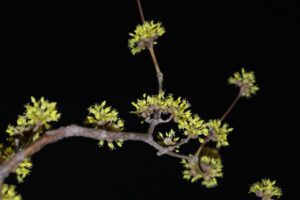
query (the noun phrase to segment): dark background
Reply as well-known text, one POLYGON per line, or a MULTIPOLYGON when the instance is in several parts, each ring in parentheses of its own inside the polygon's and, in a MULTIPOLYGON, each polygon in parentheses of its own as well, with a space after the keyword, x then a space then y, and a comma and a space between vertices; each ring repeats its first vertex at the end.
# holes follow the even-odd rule
MULTIPOLYGON (((295 187, 292 178, 299 176, 295 164, 299 157, 294 142, 299 132, 296 121, 298 84, 299 46, 297 42, 299 21, 299 10, 295 3, 287 1, 276 2, 272 1, 244 1, 238 3, 229 1, 223 3, 190 1, 153 1, 142 1, 146 18, 161 21, 167 30, 156 48, 158 59, 165 76, 164 89, 168 92, 187 98, 192 105, 192 110, 206 120, 220 117, 236 95, 237 89, 227 84, 227 78, 242 67, 255 71, 258 83, 261 89, 256 96, 248 100, 242 99, 226 120, 236 130, 229 138, 231 145, 221 150, 224 167, 224 178, 220 179, 218 188, 204 189, 200 183, 189 184, 180 177, 182 168, 178 159, 165 156, 157 157, 153 148, 144 144, 135 142, 126 142, 122 150, 110 151, 105 148, 99 149, 96 141, 80 138, 73 138, 48 146, 33 157, 34 166, 31 174, 18 188, 25 200, 30 199, 156 199, 198 198, 205 199, 255 199, 254 195, 248 193, 249 185, 263 177, 276 179, 284 194, 283 199, 292 199, 295 187)), ((132 57, 127 47, 128 34, 140 22, 136 2, 132 1, 101 1, 97 4, 87 3, 77 3, 49 5, 26 4, 2 5, 0 24, 1 33, 0 48, 0 85, 1 95, 0 102, 1 120, 0 127, 3 134, 8 123, 15 123, 18 114, 23 112, 23 105, 29 101, 31 96, 39 97, 44 96, 50 100, 58 102, 58 106, 63 115, 60 121, 55 127, 74 123, 81 124, 87 113, 86 109, 89 105, 106 100, 120 112, 120 116, 126 120, 126 130, 143 131, 148 127, 140 124, 139 119, 128 113, 134 108, 129 104, 144 93, 153 94, 157 92, 157 83, 154 69, 147 51, 132 57)))

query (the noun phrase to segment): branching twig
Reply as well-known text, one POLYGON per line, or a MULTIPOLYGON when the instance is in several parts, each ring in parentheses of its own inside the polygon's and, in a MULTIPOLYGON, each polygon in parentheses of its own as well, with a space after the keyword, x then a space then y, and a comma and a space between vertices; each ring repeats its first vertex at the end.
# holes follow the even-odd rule
POLYGON ((184 144, 188 143, 191 138, 192 137, 188 137, 182 140, 182 141, 175 145, 168 147, 164 149, 164 152, 158 152, 157 155, 160 156, 164 154, 166 154, 173 151, 177 148, 178 148, 184 144))
MULTIPOLYGON (((45 132, 43 136, 35 142, 30 145, 22 150, 16 153, 9 159, 0 165, 0 191, 4 180, 8 177, 8 175, 14 171, 17 167, 24 159, 33 155, 47 145, 56 142, 65 138, 74 137, 84 137, 99 140, 103 140, 114 141, 118 140, 127 141, 131 140, 134 141, 141 141, 147 143, 159 151, 157 152, 162 152, 167 151, 166 148, 160 145, 156 142, 149 135, 144 133, 124 132, 115 132, 99 129, 95 129, 82 127, 77 125, 71 125, 57 129, 45 132)), ((189 159, 189 156, 173 153, 175 152, 168 152, 167 155, 183 159, 189 159)))

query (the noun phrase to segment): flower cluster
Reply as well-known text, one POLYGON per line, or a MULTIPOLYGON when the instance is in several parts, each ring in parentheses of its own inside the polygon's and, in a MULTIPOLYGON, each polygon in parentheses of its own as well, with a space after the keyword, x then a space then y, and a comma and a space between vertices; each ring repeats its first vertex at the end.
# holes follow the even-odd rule
POLYGON ((124 126, 124 121, 118 117, 118 113, 117 110, 113 109, 112 107, 106 106, 106 101, 104 101, 100 104, 97 104, 93 105, 88 108, 89 114, 86 119, 86 123, 89 124, 93 125, 97 128, 102 128, 110 130, 117 131, 123 130, 124 126))
POLYGON ((171 146, 176 145, 176 144, 180 138, 178 136, 177 138, 173 129, 169 130, 171 131, 164 133, 166 134, 162 134, 160 131, 158 134, 158 140, 162 145, 167 146, 171 146))
POLYGON ((20 200, 22 199, 20 195, 16 193, 15 186, 11 185, 4 184, 3 186, 2 184, 2 189, 1 194, 2 200, 20 200))
POLYGON ((223 146, 228 146, 229 144, 227 138, 228 134, 233 131, 233 128, 229 128, 227 123, 222 125, 222 122, 219 120, 210 120, 207 124, 209 130, 210 136, 210 140, 217 143, 216 144, 217 148, 219 148, 223 146))
POLYGON ((183 178, 192 182, 199 181, 197 180, 202 180, 201 184, 208 188, 211 188, 217 185, 217 178, 223 176, 222 170, 223 166, 220 158, 207 155, 204 155, 199 158, 200 159, 182 160, 182 163, 185 169, 183 172, 183 178))
POLYGON ((275 187, 276 181, 272 181, 269 179, 262 179, 262 181, 261 182, 257 182, 251 185, 249 193, 255 193, 257 197, 259 197, 263 200, 272 200, 274 196, 279 198, 282 194, 282 192, 280 188, 276 186, 275 187))
MULTIPOLYGON (((115 145, 114 142, 109 142, 108 140, 107 145, 110 150, 115 150, 116 148, 116 146, 121 148, 123 145, 123 141, 119 140, 115 141, 115 145)), ((100 140, 98 144, 100 146, 98 147, 103 147, 105 143, 105 142, 104 140, 100 140)))
POLYGON ((0 163, 1 163, 9 158, 14 152, 12 147, 10 146, 4 146, 4 145, 0 143, 0 163))
POLYGON ((30 159, 28 158, 26 159, 20 164, 19 165, 16 170, 15 173, 16 173, 18 182, 22 183, 24 179, 30 172, 32 167, 32 163, 30 159))
POLYGON ((128 33, 131 37, 128 42, 128 46, 130 49, 132 54, 135 55, 135 54, 140 52, 146 48, 150 48, 155 44, 157 43, 156 40, 159 36, 162 36, 165 32, 165 30, 161 23, 155 23, 152 21, 149 22, 147 21, 142 24, 143 25, 138 25, 134 31, 134 33, 128 33))
POLYGON ((240 95, 248 98, 255 94, 259 89, 260 88, 256 85, 255 84, 256 82, 254 72, 251 71, 247 73, 243 67, 241 70, 241 74, 240 72, 235 72, 228 80, 229 84, 232 84, 240 88, 240 95))
POLYGON ((137 110, 132 112, 145 119, 146 122, 150 120, 154 113, 167 114, 171 114, 175 123, 178 123, 178 128, 183 130, 183 134, 193 137, 197 137, 201 135, 208 136, 208 130, 206 126, 204 121, 197 115, 193 115, 190 110, 186 110, 191 106, 186 100, 182 100, 181 97, 176 99, 170 94, 166 96, 164 92, 161 92, 157 95, 148 95, 144 94, 142 99, 138 99, 137 102, 132 102, 132 104, 137 110))
MULTIPOLYGON (((194 115, 184 119, 178 121, 178 128, 184 131, 183 134, 189 136, 193 137, 202 135, 204 136, 208 136, 209 132, 207 128, 206 124, 198 115, 194 115)), ((199 140, 202 144, 204 141, 204 139, 203 138, 199 138, 199 140)))
POLYGON ((9 135, 10 136, 23 135, 23 133, 28 131, 32 131, 36 132, 35 136, 33 137, 33 141, 34 140, 38 139, 41 129, 42 128, 48 129, 52 127, 50 125, 49 123, 54 121, 58 121, 61 115, 57 110, 56 107, 56 103, 54 102, 50 102, 44 99, 44 97, 43 97, 39 100, 37 100, 33 97, 31 97, 31 103, 33 104, 29 104, 25 105, 25 110, 24 114, 19 116, 17 120, 17 126, 9 125, 6 131, 9 135))
MULTIPOLYGON (((118 113, 117 110, 112 108, 113 107, 106 106, 106 101, 104 101, 100 104, 97 104, 93 105, 88 108, 89 114, 86 119, 86 123, 89 124, 93 125, 94 127, 99 128, 105 129, 113 131, 120 131, 124 129, 124 121, 118 117, 118 113)), ((115 146, 113 142, 108 141, 107 144, 110 150, 114 150, 115 146)), ((123 142, 121 141, 116 141, 116 145, 120 147, 122 147, 123 142)), ((100 147, 104 146, 105 141, 100 139, 99 144, 100 147)))

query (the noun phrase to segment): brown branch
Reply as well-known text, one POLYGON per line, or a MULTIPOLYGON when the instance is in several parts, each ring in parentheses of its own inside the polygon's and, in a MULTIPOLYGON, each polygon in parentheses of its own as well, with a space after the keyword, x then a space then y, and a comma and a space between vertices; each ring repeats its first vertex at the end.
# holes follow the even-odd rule
MULTIPOLYGON (((160 69, 159 65, 157 61, 156 55, 153 47, 153 43, 148 49, 150 53, 151 57, 152 60, 155 68, 158 82, 159 92, 162 91, 163 79, 163 74, 160 69)), ((140 15, 140 17, 143 24, 145 21, 144 13, 142 8, 141 1, 139 0, 137 0, 138 8, 140 15)))
POLYGON ((156 126, 159 124, 157 120, 151 120, 147 133, 149 134, 147 135, 152 135, 154 131, 156 126))
POLYGON ((171 114, 170 115, 166 120, 165 118, 165 120, 160 118, 158 121, 160 123, 168 123, 173 119, 174 115, 173 113, 171 114))
POLYGON ((241 91, 240 91, 232 103, 220 119, 220 121, 223 121, 226 117, 232 110, 237 103, 241 96, 241 91))
POLYGON ((159 64, 158 64, 155 52, 153 46, 149 48, 149 50, 153 63, 155 67, 158 83, 159 88, 159 92, 162 91, 163 79, 164 79, 163 74, 160 69, 159 64))
POLYGON ((192 137, 188 137, 182 140, 182 141, 175 145, 168 147, 165 148, 163 152, 162 151, 158 152, 157 153, 158 156, 160 156, 164 154, 166 154, 173 151, 177 148, 178 148, 184 144, 188 143, 191 138, 192 137))
MULTIPOLYGON (((44 147, 49 144, 54 143, 65 138, 74 137, 83 137, 98 140, 117 141, 115 140, 130 141, 141 141, 146 143, 150 145, 156 149, 160 152, 166 151, 166 148, 160 145, 152 139, 152 135, 147 134, 143 133, 125 132, 115 132, 99 129, 95 129, 82 127, 77 125, 70 125, 65 127, 45 132, 43 136, 38 140, 22 150, 14 154, 11 158, 0 165, 0 190, 1 192, 1 187, 4 181, 9 175, 10 173, 14 172, 17 167, 24 159, 33 155, 44 147)), ((168 152, 167 155, 183 159, 189 159, 189 156, 173 153, 175 152, 168 152)))
POLYGON ((168 148, 169 147, 164 147, 157 143, 157 142, 153 140, 149 140, 145 143, 147 143, 152 146, 158 150, 157 155, 160 156, 165 154, 168 155, 182 159, 186 159, 187 160, 191 159, 191 157, 186 155, 178 154, 174 152, 170 152, 168 148))
POLYGON ((201 152, 205 146, 210 140, 210 139, 209 135, 200 146, 197 150, 195 154, 195 155, 198 159, 201 152))
POLYGON ((140 15, 140 17, 143 24, 145 21, 145 19, 142 7, 140 0, 137 0, 138 7, 140 15))

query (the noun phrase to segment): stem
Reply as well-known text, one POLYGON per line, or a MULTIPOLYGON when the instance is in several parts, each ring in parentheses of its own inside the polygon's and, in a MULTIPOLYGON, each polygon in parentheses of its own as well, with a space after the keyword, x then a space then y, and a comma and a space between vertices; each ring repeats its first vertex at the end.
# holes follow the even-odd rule
POLYGON ((146 22, 145 21, 145 19, 142 7, 140 0, 137 0, 138 8, 140 15, 142 23, 146 22))
POLYGON ((232 110, 237 103, 241 96, 241 92, 240 91, 232 103, 223 115, 220 120, 223 121, 226 117, 232 110))
MULTIPOLYGON (((153 44, 152 43, 151 47, 148 48, 149 51, 154 65, 155 67, 157 77, 158 81, 159 92, 162 91, 163 77, 163 73, 161 71, 158 63, 157 60, 153 46, 153 44)), ((145 21, 145 19, 142 7, 140 0, 137 0, 138 8, 140 15, 140 17, 143 24, 145 21)))
POLYGON ((149 48, 149 50, 153 63, 155 67, 157 78, 158 80, 159 92, 162 91, 163 78, 163 74, 160 69, 159 64, 158 64, 155 52, 153 46, 149 48))
POLYGON ((186 160, 190 160, 192 158, 190 156, 179 154, 173 152, 170 152, 166 153, 167 155, 178 158, 186 160))
POLYGON ((197 151, 195 155, 196 155, 197 158, 199 158, 199 156, 202 150, 207 142, 205 142, 201 144, 197 151))

